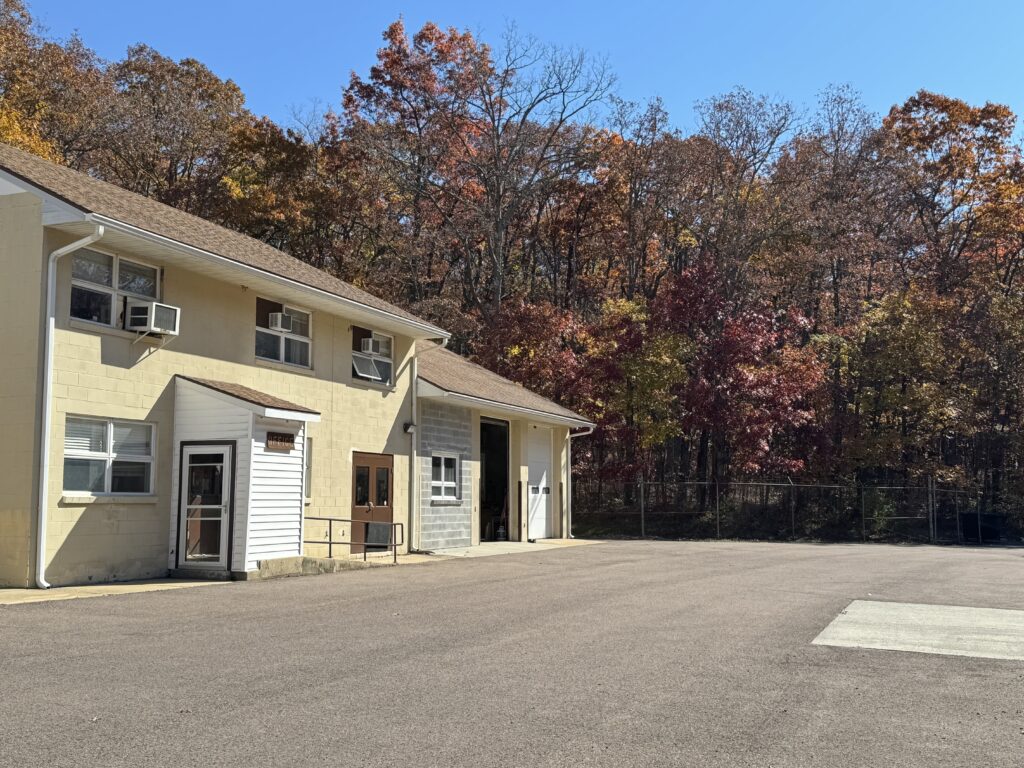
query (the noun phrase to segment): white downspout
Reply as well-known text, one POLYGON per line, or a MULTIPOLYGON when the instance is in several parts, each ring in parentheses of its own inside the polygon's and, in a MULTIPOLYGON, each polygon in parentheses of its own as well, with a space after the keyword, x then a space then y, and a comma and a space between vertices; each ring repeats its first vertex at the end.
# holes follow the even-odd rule
POLYGON ((409 516, 409 532, 407 545, 410 551, 419 549, 421 536, 420 531, 420 511, 418 505, 418 491, 420 476, 417 447, 419 434, 418 413, 418 380, 417 359, 414 346, 411 368, 412 383, 411 422, 413 426, 410 433, 411 447, 410 453, 411 461, 410 469, 409 516))
POLYGON ((568 435, 567 464, 567 470, 566 474, 567 480, 567 525, 566 538, 574 538, 572 534, 572 501, 573 497, 572 490, 572 438, 590 435, 596 428, 592 425, 585 428, 581 432, 573 433, 570 428, 568 435))
POLYGON ((46 322, 44 329, 44 362, 40 445, 39 454, 39 475, 37 521, 37 541, 35 583, 38 588, 47 589, 51 586, 45 579, 46 559, 46 527, 48 508, 48 493, 52 414, 53 340, 55 326, 56 282, 57 263, 63 256, 88 246, 100 239, 104 233, 103 225, 94 225, 96 230, 92 234, 51 252, 48 258, 47 269, 46 322))

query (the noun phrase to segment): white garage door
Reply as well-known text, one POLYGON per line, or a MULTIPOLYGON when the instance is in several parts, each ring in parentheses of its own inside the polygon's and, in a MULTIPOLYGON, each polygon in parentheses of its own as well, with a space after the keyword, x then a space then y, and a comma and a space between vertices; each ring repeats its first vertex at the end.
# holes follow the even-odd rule
POLYGON ((552 527, 552 482, 551 478, 552 452, 552 432, 551 428, 530 427, 528 441, 528 538, 533 539, 550 538, 553 534, 552 527))

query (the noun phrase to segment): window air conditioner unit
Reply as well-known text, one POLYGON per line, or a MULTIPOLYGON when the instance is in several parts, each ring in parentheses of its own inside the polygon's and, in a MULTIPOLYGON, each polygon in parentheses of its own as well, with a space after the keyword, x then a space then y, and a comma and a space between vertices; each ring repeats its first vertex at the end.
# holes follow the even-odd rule
POLYGON ((288 314, 275 312, 269 314, 269 325, 271 330, 286 332, 291 332, 293 329, 293 318, 288 314))
POLYGON ((153 301, 141 301, 129 300, 125 320, 126 328, 132 331, 170 336, 177 336, 179 332, 180 308, 153 301))
POLYGON ((361 342, 361 349, 364 354, 373 354, 377 355, 381 354, 381 344, 380 340, 371 338, 364 338, 361 342))

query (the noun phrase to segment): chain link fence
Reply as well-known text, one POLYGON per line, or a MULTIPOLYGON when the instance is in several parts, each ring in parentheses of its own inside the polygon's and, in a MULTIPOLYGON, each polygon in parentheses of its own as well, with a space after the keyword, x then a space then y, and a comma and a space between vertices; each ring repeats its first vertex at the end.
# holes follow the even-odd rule
POLYGON ((834 485, 747 481, 723 483, 707 482, 615 482, 574 479, 573 535, 598 538, 624 537, 779 540, 922 542, 957 544, 1024 544, 1024 497, 994 499, 984 491, 945 487, 930 480, 919 486, 875 485, 834 485))

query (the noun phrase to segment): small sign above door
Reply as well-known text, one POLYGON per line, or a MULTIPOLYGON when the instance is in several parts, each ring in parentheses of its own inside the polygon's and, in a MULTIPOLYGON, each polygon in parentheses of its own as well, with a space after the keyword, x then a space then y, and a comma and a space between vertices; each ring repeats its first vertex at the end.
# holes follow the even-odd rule
POLYGON ((295 444, 295 435, 291 433, 268 432, 266 446, 268 450, 289 451, 293 449, 295 444))

